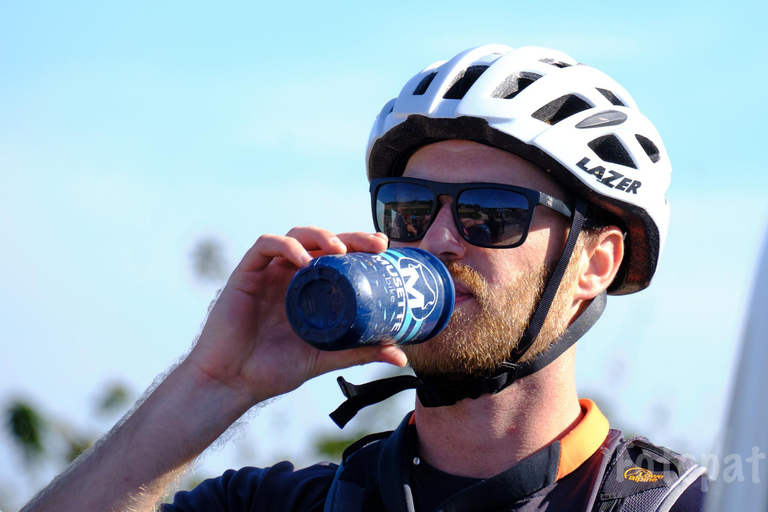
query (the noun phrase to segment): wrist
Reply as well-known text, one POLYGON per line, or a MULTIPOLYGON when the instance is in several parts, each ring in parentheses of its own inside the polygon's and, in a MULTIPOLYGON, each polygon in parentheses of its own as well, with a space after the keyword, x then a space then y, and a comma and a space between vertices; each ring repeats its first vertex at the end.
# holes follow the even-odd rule
POLYGON ((258 398, 244 388, 235 383, 223 382, 206 372, 198 365, 191 361, 186 360, 170 373, 158 389, 162 400, 172 416, 176 416, 175 420, 189 426, 198 435, 208 433, 202 437, 212 442, 233 423, 252 407, 268 397, 258 398))

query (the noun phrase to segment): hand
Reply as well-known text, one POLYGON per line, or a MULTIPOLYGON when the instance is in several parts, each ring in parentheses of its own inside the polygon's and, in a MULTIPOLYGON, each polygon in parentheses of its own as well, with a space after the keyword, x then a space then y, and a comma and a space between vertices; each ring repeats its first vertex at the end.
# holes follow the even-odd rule
POLYGON ((396 346, 376 346, 333 352, 317 350, 297 337, 288 323, 285 312, 285 295, 290 280, 299 268, 305 266, 314 256, 352 252, 383 252, 388 244, 384 234, 348 233, 335 236, 332 232, 314 227, 299 227, 291 230, 286 236, 264 235, 257 240, 234 271, 210 315, 197 344, 185 363, 194 365, 207 376, 243 395, 250 405, 292 390, 313 377, 333 370, 375 361, 404 366, 407 358, 396 346))

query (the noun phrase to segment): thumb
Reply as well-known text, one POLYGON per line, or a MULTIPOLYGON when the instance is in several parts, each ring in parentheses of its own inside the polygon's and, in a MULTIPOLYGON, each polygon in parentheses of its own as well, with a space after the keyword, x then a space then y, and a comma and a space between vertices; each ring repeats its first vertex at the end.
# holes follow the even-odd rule
POLYGON ((322 355, 328 355, 324 360, 323 368, 320 373, 324 373, 353 366, 363 365, 373 362, 382 362, 403 368, 407 363, 407 358, 404 352, 398 347, 394 345, 376 345, 378 346, 363 347, 335 352, 327 352, 322 355))

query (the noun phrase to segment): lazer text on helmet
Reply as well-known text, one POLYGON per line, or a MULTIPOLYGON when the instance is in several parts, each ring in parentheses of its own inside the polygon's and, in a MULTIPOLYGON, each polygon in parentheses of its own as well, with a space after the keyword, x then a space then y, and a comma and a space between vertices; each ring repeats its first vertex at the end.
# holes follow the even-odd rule
POLYGON ((597 181, 606 186, 612 188, 630 193, 637 194, 637 190, 641 187, 642 183, 640 181, 627 178, 621 173, 611 170, 599 165, 590 169, 587 165, 591 159, 584 156, 576 165, 588 174, 593 175, 597 181))

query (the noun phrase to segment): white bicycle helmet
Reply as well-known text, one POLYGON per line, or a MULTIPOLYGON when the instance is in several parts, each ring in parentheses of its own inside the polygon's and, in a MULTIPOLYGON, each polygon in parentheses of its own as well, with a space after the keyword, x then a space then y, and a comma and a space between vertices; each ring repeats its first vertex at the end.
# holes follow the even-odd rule
POLYGON ((547 170, 562 184, 583 197, 591 204, 614 215, 623 223, 626 234, 624 262, 608 293, 619 295, 636 292, 648 286, 656 269, 666 236, 670 207, 664 196, 670 182, 671 166, 659 134, 624 88, 602 72, 577 62, 561 52, 538 47, 513 48, 502 45, 486 45, 460 53, 450 60, 433 64, 412 78, 397 97, 386 104, 374 123, 369 140, 366 159, 368 179, 401 174, 407 160, 418 148, 435 141, 450 139, 467 139, 507 150, 547 170))

